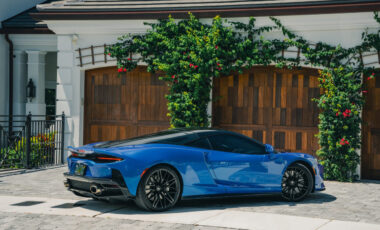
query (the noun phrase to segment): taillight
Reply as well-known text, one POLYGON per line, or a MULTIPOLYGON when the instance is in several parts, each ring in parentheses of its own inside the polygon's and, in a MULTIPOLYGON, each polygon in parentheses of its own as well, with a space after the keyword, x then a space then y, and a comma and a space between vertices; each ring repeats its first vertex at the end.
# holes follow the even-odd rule
POLYGON ((110 156, 104 157, 106 156, 98 156, 95 158, 102 161, 111 162, 120 161, 124 159, 110 156))
POLYGON ((70 151, 69 150, 68 157, 78 157, 78 154, 76 152, 70 151))
POLYGON ((77 158, 91 160, 97 163, 109 163, 114 162, 121 161, 124 159, 117 157, 115 157, 110 155, 95 153, 93 152, 89 153, 85 153, 73 151, 70 151, 68 156, 77 158))

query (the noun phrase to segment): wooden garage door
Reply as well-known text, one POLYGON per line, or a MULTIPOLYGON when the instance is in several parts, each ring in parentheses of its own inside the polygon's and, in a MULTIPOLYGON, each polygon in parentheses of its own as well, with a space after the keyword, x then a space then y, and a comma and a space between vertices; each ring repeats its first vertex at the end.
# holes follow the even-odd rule
POLYGON ((135 70, 118 77, 117 67, 110 67, 86 71, 85 78, 85 93, 84 118, 85 122, 84 133, 84 142, 89 143, 101 141, 123 139, 136 136, 155 132, 169 128, 169 120, 167 116, 167 102, 164 95, 169 91, 164 82, 159 80, 157 75, 149 74, 144 67, 139 67, 135 70))
POLYGON ((256 67, 250 70, 246 70, 243 74, 237 74, 219 78, 214 81, 214 87, 213 96, 215 99, 220 98, 213 104, 213 126, 241 133, 254 138, 265 143, 272 144, 277 150, 288 151, 303 152, 315 155, 318 145, 318 141, 315 136, 318 132, 318 109, 316 103, 311 101, 312 98, 317 97, 320 93, 318 86, 318 71, 309 69, 297 70, 287 70, 277 69, 273 67, 256 67))
POLYGON ((366 86, 368 90, 368 94, 366 97, 366 103, 363 112, 362 141, 362 168, 362 178, 367 179, 375 179, 380 180, 380 121, 379 117, 380 111, 380 77, 376 75, 375 79, 366 80, 366 86))

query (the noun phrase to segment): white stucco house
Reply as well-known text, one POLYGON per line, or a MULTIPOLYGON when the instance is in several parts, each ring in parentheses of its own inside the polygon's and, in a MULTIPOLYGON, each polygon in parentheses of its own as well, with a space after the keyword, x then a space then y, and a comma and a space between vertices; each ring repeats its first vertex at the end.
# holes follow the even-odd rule
MULTIPOLYGON (((148 27, 143 24, 171 15, 175 18, 185 18, 189 11, 206 21, 217 15, 235 21, 247 21, 252 16, 257 18, 257 26, 272 24, 268 16, 275 16, 289 29, 311 41, 321 41, 345 47, 351 47, 361 43, 361 33, 367 29, 375 30, 380 27, 373 17, 373 11, 380 11, 380 2, 369 0, 350 0, 346 1, 326 0, 235 1, 214 0, 210 1, 192 0, 165 1, 87 0, 65 0, 61 1, 33 1, 37 8, 23 12, 35 22, 28 29, 16 24, 18 15, 14 18, 0 17, 4 22, 0 38, 1 60, 8 60, 7 47, 4 36, 8 34, 14 45, 14 87, 13 102, 14 114, 46 114, 45 89, 56 88, 56 98, 55 111, 58 115, 63 112, 67 115, 65 139, 67 145, 79 145, 95 141, 130 137, 167 128, 166 105, 164 97, 166 86, 145 70, 144 63, 136 70, 121 77, 117 77, 116 61, 104 54, 104 46, 115 43, 119 36, 131 33, 145 33, 148 27), (22 92, 31 77, 37 85, 37 96, 26 104, 25 96, 22 92)), ((235 102, 212 105, 210 111, 214 126, 241 132, 282 149, 315 153, 317 143, 314 135, 317 131, 317 120, 307 121, 306 116, 314 117, 319 112, 307 101, 302 101, 290 108, 290 101, 276 104, 276 98, 270 106, 260 102, 250 110, 251 105, 246 105, 243 97, 235 102), (247 108, 248 117, 254 117, 243 122, 233 118, 247 108), (270 108, 271 121, 267 122, 260 109, 270 108)), ((363 114, 367 126, 363 128, 363 142, 361 171, 363 178, 380 179, 380 154, 377 153, 380 140, 380 121, 373 116, 366 116, 366 111, 373 113, 380 110, 378 103, 368 103, 363 114)), ((226 81, 239 82, 238 78, 248 78, 265 75, 265 79, 275 77, 277 84, 282 81, 283 96, 293 88, 298 88, 300 93, 315 92, 316 71, 305 65, 305 71, 276 70, 271 67, 259 67, 246 74, 235 76, 226 76, 226 81), (283 82, 294 82, 287 85, 283 82)), ((0 61, 0 113, 7 114, 8 82, 7 61, 0 61)), ((237 84, 228 85, 232 90, 218 90, 224 83, 221 79, 213 93, 230 98, 234 97, 233 88, 242 87, 237 84)), ((365 55, 364 62, 379 68, 378 54, 365 55)), ((274 31, 265 36, 281 37, 280 31, 274 31)), ((372 86, 375 90, 380 90, 380 79, 372 86)), ((374 100, 380 100, 379 94, 369 94, 374 100)), ((252 89, 263 87, 260 83, 253 83, 252 89)), ((238 98, 245 95, 234 95, 238 98)))

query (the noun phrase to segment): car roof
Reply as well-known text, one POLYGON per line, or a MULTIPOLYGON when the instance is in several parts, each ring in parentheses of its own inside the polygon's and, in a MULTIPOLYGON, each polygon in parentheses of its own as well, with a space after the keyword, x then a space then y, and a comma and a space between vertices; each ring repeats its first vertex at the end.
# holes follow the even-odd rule
POLYGON ((132 145, 149 144, 154 143, 177 144, 181 145, 198 139, 201 137, 207 136, 215 134, 228 133, 233 133, 228 131, 212 128, 178 128, 174 129, 171 129, 151 134, 144 135, 127 139, 113 141, 103 142, 96 145, 93 147, 100 148, 120 147, 132 145))

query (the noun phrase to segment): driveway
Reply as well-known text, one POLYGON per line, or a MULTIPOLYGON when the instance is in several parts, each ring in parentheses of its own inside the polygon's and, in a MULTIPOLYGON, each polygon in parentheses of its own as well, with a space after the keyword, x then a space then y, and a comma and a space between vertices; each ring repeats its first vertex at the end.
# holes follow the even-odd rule
POLYGON ((225 228, 260 229, 350 229, 380 229, 380 181, 363 181, 352 183, 326 182, 326 191, 312 194, 306 199, 300 203, 286 202, 275 196, 246 197, 242 198, 188 201, 182 201, 173 209, 168 212, 160 213, 149 213, 139 210, 133 202, 119 203, 109 203, 94 201, 90 199, 75 196, 64 188, 62 173, 66 171, 66 166, 42 170, 13 172, 12 175, 0 172, 0 229, 19 229, 28 226, 32 229, 39 228, 43 229, 47 226, 58 228, 63 226, 70 229, 81 229, 89 227, 100 230, 102 226, 131 227, 136 230, 149 228, 158 229, 213 229, 221 227, 225 228), (19 222, 20 219, 25 221, 19 222))

